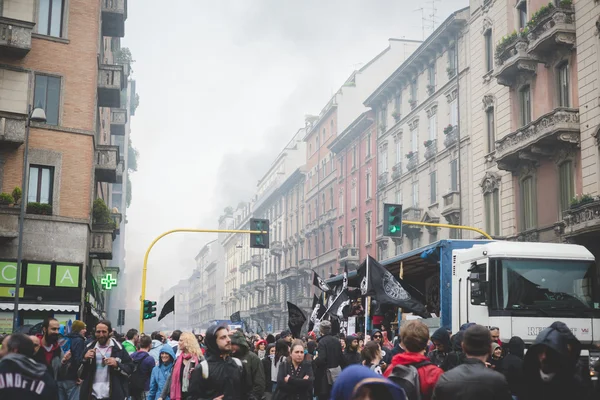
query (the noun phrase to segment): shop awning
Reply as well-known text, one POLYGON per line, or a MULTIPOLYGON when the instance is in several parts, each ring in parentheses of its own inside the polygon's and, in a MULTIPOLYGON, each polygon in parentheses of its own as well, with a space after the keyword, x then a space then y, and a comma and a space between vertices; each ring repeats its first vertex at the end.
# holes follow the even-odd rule
MULTIPOLYGON (((51 311, 70 312, 79 313, 79 305, 69 305, 47 304, 39 304, 23 303, 19 303, 19 310, 28 311, 51 311)), ((14 303, 0 303, 0 310, 14 310, 14 303)))

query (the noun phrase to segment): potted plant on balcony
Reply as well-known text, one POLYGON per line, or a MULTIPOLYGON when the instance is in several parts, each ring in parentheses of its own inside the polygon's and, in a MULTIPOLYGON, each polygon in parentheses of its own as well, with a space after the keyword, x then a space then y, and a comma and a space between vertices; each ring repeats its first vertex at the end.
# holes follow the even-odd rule
POLYGON ((30 214, 45 215, 51 215, 52 213, 52 206, 53 205, 49 204, 34 202, 29 202, 27 205, 26 212, 30 214))
POLYGON ((14 198, 11 194, 2 192, 4 193, 0 193, 0 205, 4 206, 8 206, 14 204, 15 204, 15 202, 14 198))
POLYGON ((93 225, 99 228, 116 229, 116 223, 111 217, 110 212, 106 204, 103 199, 99 198, 94 200, 92 212, 92 221, 93 225))
POLYGON ((409 102, 410 107, 411 105, 411 109, 414 109, 415 108, 417 104, 417 100, 415 99, 410 99, 409 102))
POLYGON ((427 148, 433 144, 433 140, 425 140, 424 142, 424 146, 427 148))
POLYGON ((571 201, 570 208, 573 209, 577 208, 584 205, 595 201, 596 199, 595 197, 589 194, 584 194, 580 195, 575 195, 571 201))
POLYGON ((410 160, 411 159, 412 159, 415 153, 414 151, 410 151, 406 154, 406 158, 410 160))
POLYGON ((17 205, 22 197, 22 191, 20 187, 15 187, 12 192, 12 196, 14 200, 14 204, 17 205))
POLYGON ((392 114, 392 116, 394 119, 396 123, 400 121, 401 117, 401 115, 399 111, 394 111, 392 114))
POLYGON ((446 127, 445 127, 443 131, 444 135, 447 135, 453 131, 454 127, 452 124, 450 124, 446 127))

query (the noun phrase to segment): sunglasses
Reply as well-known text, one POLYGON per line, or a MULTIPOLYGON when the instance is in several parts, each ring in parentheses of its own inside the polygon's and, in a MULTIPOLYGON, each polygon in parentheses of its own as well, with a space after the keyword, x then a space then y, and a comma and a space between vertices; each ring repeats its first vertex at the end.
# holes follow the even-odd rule
POLYGON ((499 328, 497 327, 490 327, 489 331, 490 330, 491 331, 495 330, 499 330, 499 328))
POLYGON ((373 338, 382 338, 382 336, 380 335, 374 335, 373 338))

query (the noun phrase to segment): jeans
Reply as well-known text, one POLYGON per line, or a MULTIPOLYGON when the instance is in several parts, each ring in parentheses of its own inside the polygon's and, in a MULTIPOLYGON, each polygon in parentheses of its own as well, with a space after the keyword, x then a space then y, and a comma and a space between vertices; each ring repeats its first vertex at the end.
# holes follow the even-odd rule
POLYGON ((58 400, 78 400, 80 392, 80 385, 76 385, 76 381, 72 380, 67 380, 63 381, 57 381, 58 391, 58 400))

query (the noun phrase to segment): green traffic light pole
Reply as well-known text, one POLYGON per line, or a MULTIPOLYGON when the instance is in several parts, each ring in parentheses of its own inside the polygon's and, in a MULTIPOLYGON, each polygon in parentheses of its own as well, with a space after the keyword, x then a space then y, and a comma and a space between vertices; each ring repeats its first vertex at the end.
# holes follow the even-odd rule
MULTIPOLYGON (((268 235, 268 228, 266 231, 256 230, 236 230, 202 229, 179 228, 164 232, 154 239, 149 246, 145 254, 144 259, 142 275, 142 281, 140 301, 140 332, 144 332, 144 304, 146 289, 147 265, 150 252, 156 243, 165 236, 175 233, 187 232, 196 233, 240 233, 249 234, 268 235)), ((264 246, 267 247, 268 243, 264 246)))

